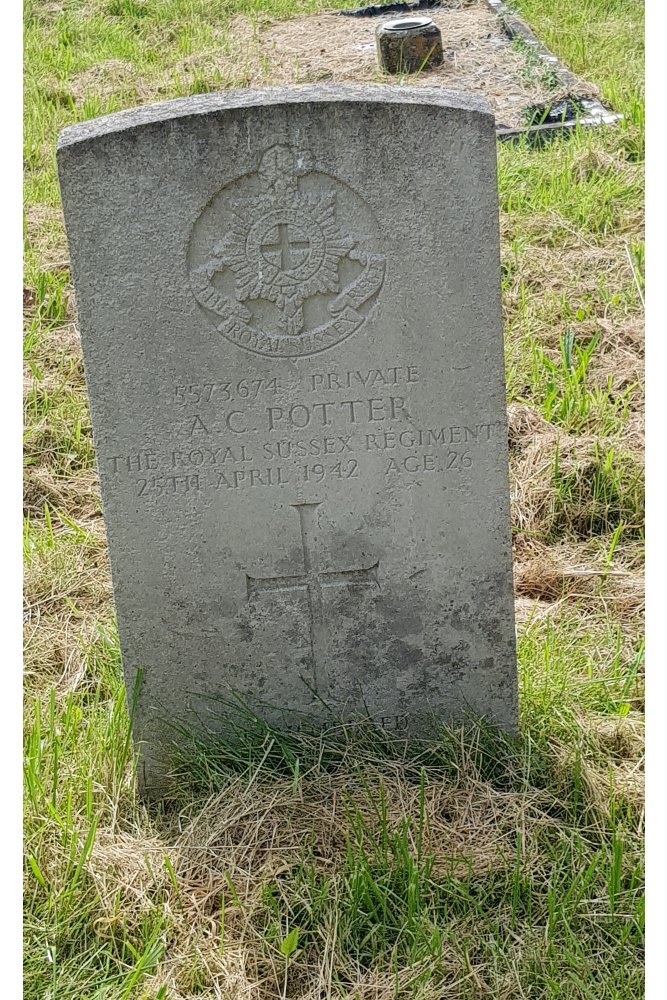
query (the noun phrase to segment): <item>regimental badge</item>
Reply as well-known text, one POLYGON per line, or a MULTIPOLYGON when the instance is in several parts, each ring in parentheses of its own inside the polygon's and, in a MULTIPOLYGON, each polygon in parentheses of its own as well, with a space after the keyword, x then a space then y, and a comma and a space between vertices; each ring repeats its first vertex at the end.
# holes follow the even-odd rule
POLYGON ((203 212, 194 228, 190 246, 190 285, 199 304, 216 319, 218 330, 231 342, 256 353, 277 356, 295 356, 316 353, 338 344, 362 326, 378 296, 385 277, 385 258, 370 249, 379 228, 365 201, 342 182, 313 168, 308 156, 277 145, 264 154, 256 174, 244 176, 221 190, 203 212), (358 235, 350 235, 353 226, 358 235))

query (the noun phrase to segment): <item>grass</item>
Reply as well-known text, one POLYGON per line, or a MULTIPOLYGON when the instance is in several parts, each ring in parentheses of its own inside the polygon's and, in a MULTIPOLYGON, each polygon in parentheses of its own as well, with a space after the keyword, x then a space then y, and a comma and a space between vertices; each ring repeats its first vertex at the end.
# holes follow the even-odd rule
POLYGON ((237 17, 247 18, 249 44, 262 19, 321 9, 312 0, 60 0, 33 0, 25 5, 25 619, 25 997, 29 1000, 184 1000, 188 998, 449 998, 633 1000, 642 996, 643 536, 643 4, 637 0, 522 0, 515 3, 545 43, 626 117, 615 128, 580 132, 540 150, 501 144, 498 149, 522 734, 513 741, 473 724, 428 745, 405 745, 368 726, 286 736, 245 718, 239 744, 192 742, 187 758, 173 762, 182 779, 178 800, 150 813, 134 794, 132 754, 82 368, 55 171, 54 142, 63 125, 140 102, 246 84, 237 17))

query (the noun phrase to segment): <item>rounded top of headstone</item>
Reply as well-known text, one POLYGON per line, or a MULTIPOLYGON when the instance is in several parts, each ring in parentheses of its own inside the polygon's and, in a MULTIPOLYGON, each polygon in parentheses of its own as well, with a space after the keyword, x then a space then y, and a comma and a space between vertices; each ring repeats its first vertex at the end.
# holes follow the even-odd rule
POLYGON ((389 20, 380 26, 387 31, 400 31, 409 32, 422 30, 433 25, 432 19, 424 16, 412 16, 389 20))
POLYGON ((298 112, 300 105, 310 116, 314 104, 326 112, 328 108, 344 104, 352 107, 362 105, 426 105, 436 107, 444 111, 483 114, 491 125, 494 121, 491 109, 485 99, 473 94, 450 91, 442 87, 402 86, 381 83, 353 84, 320 84, 220 91, 175 99, 136 107, 66 126, 58 136, 58 152, 61 160, 67 149, 74 150, 113 136, 122 144, 128 134, 139 135, 146 128, 150 129, 151 142, 155 141, 155 129, 161 125, 170 136, 175 127, 186 129, 193 127, 196 120, 204 122, 209 118, 219 124, 221 116, 242 114, 257 109, 284 107, 298 112))

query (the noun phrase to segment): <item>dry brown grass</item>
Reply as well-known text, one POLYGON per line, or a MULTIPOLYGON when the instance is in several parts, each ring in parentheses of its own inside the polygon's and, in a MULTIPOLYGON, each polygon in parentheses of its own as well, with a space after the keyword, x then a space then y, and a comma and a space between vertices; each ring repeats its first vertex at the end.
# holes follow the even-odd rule
MULTIPOLYGON (((644 764, 645 728, 643 715, 634 713, 619 719, 590 715, 580 719, 587 732, 589 751, 579 759, 578 765, 586 797, 595 815, 601 818, 603 824, 611 819, 611 810, 630 806, 630 815, 637 817, 637 835, 641 836, 644 802, 644 764)), ((573 769, 577 764, 575 752, 572 747, 562 742, 554 747, 564 769, 573 769)))
POLYGON ((25 216, 26 237, 38 257, 41 269, 48 271, 55 271, 69 267, 69 256, 62 212, 61 208, 55 209, 43 204, 26 205, 25 216))
MULTIPOLYGON (((158 839, 147 830, 128 833, 115 829, 101 830, 86 868, 103 907, 94 929, 102 937, 121 931, 135 936, 146 913, 157 904, 162 907, 170 928, 170 947, 152 988, 167 984, 175 1000, 193 997, 193 971, 204 969, 214 997, 249 996, 269 1000, 279 991, 284 970, 278 956, 267 953, 265 937, 265 891, 268 883, 287 893, 299 866, 304 843, 308 843, 313 866, 310 878, 329 880, 333 916, 336 896, 348 892, 343 878, 349 840, 371 855, 382 837, 403 830, 406 816, 419 816, 419 787, 410 785, 398 769, 392 776, 385 762, 381 772, 371 766, 362 781, 322 776, 301 782, 296 790, 292 781, 231 781, 221 793, 173 818, 158 839), (381 793, 386 804, 386 817, 379 817, 377 806, 381 793), (223 914, 225 948, 220 949, 223 914), (173 876, 164 865, 164 857, 168 856, 173 876)), ((522 861, 534 871, 549 862, 537 847, 537 832, 555 828, 545 808, 552 804, 548 795, 501 793, 475 776, 474 764, 464 760, 457 780, 430 780, 425 787, 423 851, 437 858, 433 878, 474 870, 479 875, 505 872, 519 832, 526 848, 522 861)), ((312 963, 304 953, 292 967, 290 995, 306 1000, 317 997, 326 983, 327 961, 312 963)), ((392 997, 396 982, 391 972, 361 970, 346 996, 392 997)), ((456 983, 469 972, 451 948, 448 975, 435 996, 455 996, 456 983)), ((336 970, 336 926, 322 927, 330 954, 330 973, 336 970)), ((414 966, 401 977, 408 982, 420 971, 414 966)), ((412 835, 411 850, 418 852, 412 835)))
MULTIPOLYGON (((424 816, 423 839, 418 847, 415 824, 406 837, 412 854, 433 854, 432 878, 506 875, 516 856, 517 836, 521 845, 521 863, 536 881, 548 879, 553 861, 545 844, 561 835, 558 800, 547 791, 502 792, 480 777, 474 759, 463 750, 458 775, 426 782, 421 806, 419 786, 408 782, 401 768, 369 760, 361 778, 321 775, 295 784, 290 780, 230 780, 222 791, 203 803, 193 803, 182 813, 164 817, 159 836, 147 818, 129 832, 114 824, 100 829, 85 870, 99 900, 93 931, 102 941, 119 934, 138 941, 143 921, 158 908, 168 929, 168 948, 158 970, 149 979, 153 996, 165 984, 173 1000, 192 1000, 203 977, 211 996, 229 1000, 245 996, 263 1000, 282 995, 285 965, 279 954, 267 945, 267 885, 272 886, 277 907, 288 909, 293 881, 298 875, 307 843, 311 883, 326 881, 332 920, 348 887, 344 878, 349 871, 349 842, 363 855, 372 856, 385 837, 404 832, 406 817, 424 816)), ((610 782, 619 800, 641 807, 642 730, 640 720, 633 716, 620 720, 586 719, 590 745, 578 763, 589 824, 600 825, 608 815, 610 782)), ((331 989, 331 978, 343 975, 349 986, 337 996, 388 998, 395 995, 396 979, 391 970, 340 967, 336 924, 322 924, 318 958, 308 949, 297 954, 289 972, 289 996, 312 1000, 331 989)), ((511 976, 490 990, 487 967, 467 965, 446 941, 443 945, 446 972, 432 992, 419 993, 420 997, 456 997, 462 982, 478 979, 479 995, 516 997, 517 982, 511 976)), ((555 745, 565 784, 575 765, 574 749, 565 743, 555 745)), ((400 980, 406 988, 430 963, 416 964, 402 970, 400 980)), ((60 846, 53 842, 53 868, 44 873, 57 878, 60 846)), ((474 931, 474 914, 458 928, 462 934, 474 931)), ((518 949, 532 947, 524 932, 515 942, 518 949)))
MULTIPOLYGON (((515 49, 502 31, 497 17, 483 2, 446 4, 447 9, 429 11, 429 16, 441 28, 445 60, 443 66, 419 74, 411 81, 418 85, 441 86, 447 89, 477 94, 487 99, 499 122, 509 125, 523 125, 523 108, 562 96, 561 91, 549 88, 537 73, 527 73, 525 57, 515 49)), ((372 19, 355 19, 323 14, 270 25, 259 33, 259 50, 267 78, 276 83, 303 83, 321 80, 342 81, 373 81, 379 78, 375 45, 376 22, 372 19)), ((589 84, 582 84, 581 96, 596 94, 596 88, 589 84)))
POLYGON ((24 668, 28 692, 32 696, 53 686, 59 698, 77 689, 90 674, 90 649, 101 623, 108 625, 113 621, 112 594, 105 539, 101 531, 95 534, 89 533, 86 542, 61 536, 53 546, 35 546, 27 559, 24 577, 24 668))

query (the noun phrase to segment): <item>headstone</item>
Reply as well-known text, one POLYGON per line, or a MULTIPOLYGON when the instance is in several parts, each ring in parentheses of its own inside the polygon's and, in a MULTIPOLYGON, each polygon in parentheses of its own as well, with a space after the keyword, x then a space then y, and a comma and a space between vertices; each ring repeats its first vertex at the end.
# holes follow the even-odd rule
POLYGON ((175 722, 223 729, 227 700, 248 706, 276 726, 298 726, 304 719, 367 718, 398 734, 422 733, 473 714, 512 731, 517 712, 494 120, 483 101, 426 88, 348 85, 226 92, 132 110, 68 128, 59 139, 58 161, 100 478, 126 684, 134 707, 145 789, 162 788, 175 722))

